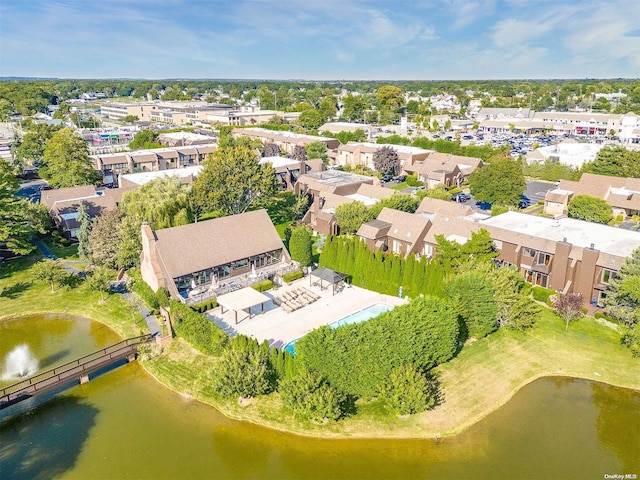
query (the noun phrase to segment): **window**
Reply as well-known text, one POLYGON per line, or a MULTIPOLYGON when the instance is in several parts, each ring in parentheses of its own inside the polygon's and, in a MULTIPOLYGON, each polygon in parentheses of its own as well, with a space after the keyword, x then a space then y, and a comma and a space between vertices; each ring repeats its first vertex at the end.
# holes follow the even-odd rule
POLYGON ((426 257, 431 258, 433 255, 433 249, 432 245, 428 244, 425 244, 424 246, 423 253, 426 257))
POLYGON ((596 302, 597 306, 602 307, 604 307, 604 302, 607 296, 607 295, 606 291, 599 291, 598 293, 598 297, 596 302))
POLYGON ((400 254, 401 249, 402 245, 401 242, 397 241, 398 240, 393 240, 392 243, 392 249, 393 253, 398 254, 400 254))
POLYGON ((536 272, 535 277, 535 284, 544 288, 547 288, 548 282, 548 275, 542 273, 536 272))
POLYGON ((523 255, 526 257, 534 258, 536 255, 537 251, 534 249, 528 248, 524 248, 523 251, 523 255))
POLYGON ((539 266, 548 266, 550 263, 551 259, 551 255, 543 252, 539 252, 536 259, 536 265, 539 266))
POLYGON ((616 272, 612 270, 607 269, 603 269, 602 272, 601 283, 606 284, 608 285, 612 279, 616 278, 616 272))

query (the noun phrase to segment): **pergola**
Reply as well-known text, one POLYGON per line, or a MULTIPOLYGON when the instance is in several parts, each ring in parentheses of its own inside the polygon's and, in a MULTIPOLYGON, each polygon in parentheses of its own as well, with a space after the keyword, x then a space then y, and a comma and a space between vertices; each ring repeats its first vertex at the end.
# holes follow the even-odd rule
POLYGON ((346 280, 349 275, 324 267, 311 271, 309 277, 310 281, 310 285, 312 285, 311 277, 315 277, 319 279, 314 284, 320 283, 321 290, 328 288, 328 284, 325 288, 323 282, 325 282, 332 286, 332 295, 335 295, 335 286, 342 281, 346 280))
POLYGON ((234 311, 236 325, 238 321, 237 311, 248 311, 249 319, 252 318, 252 307, 260 305, 261 309, 261 313, 264 312, 264 304, 272 299, 250 287, 246 287, 217 297, 217 302, 221 307, 221 313, 225 313, 225 309, 234 311))

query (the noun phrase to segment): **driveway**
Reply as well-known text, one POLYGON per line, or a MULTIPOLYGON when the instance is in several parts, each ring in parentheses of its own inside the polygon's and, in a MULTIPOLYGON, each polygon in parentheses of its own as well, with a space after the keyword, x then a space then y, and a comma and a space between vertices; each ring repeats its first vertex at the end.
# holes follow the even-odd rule
POLYGON ((543 201, 548 190, 551 190, 555 188, 555 183, 551 182, 536 180, 527 180, 526 185, 527 183, 526 189, 523 195, 529 200, 532 205, 539 201, 543 201))

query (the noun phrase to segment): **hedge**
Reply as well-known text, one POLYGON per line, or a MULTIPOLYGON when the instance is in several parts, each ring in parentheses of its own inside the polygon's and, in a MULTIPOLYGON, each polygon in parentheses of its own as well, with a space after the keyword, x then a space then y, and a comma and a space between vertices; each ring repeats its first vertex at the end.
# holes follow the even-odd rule
POLYGON ((217 307, 218 306, 217 301, 218 300, 214 298, 209 300, 198 303, 190 306, 191 309, 199 313, 203 313, 207 311, 217 307))
POLYGON ((298 279, 302 278, 304 274, 301 270, 296 270, 296 271, 286 274, 282 277, 283 281, 287 283, 290 283, 298 279))
POLYGON ((328 326, 323 326, 311 332, 296 342, 297 360, 310 371, 328 380, 329 384, 343 392, 360 397, 369 398, 376 396, 395 368, 408 365, 419 371, 426 371, 452 358, 458 346, 459 327, 456 312, 448 305, 446 300, 434 297, 418 297, 408 303, 365 322, 343 326, 333 329, 328 326))
POLYGON ((270 280, 266 280, 259 283, 252 285, 252 288, 258 291, 259 292, 263 292, 269 290, 273 287, 273 282, 270 280))
POLYGON ((538 301, 543 302, 550 306, 551 306, 550 296, 557 293, 553 290, 538 286, 532 286, 532 292, 533 298, 538 301))
POLYGON ((170 300, 170 309, 172 325, 177 335, 182 337, 194 347, 204 353, 212 355, 219 355, 223 349, 228 340, 225 333, 204 315, 196 312, 186 305, 176 300, 170 300))

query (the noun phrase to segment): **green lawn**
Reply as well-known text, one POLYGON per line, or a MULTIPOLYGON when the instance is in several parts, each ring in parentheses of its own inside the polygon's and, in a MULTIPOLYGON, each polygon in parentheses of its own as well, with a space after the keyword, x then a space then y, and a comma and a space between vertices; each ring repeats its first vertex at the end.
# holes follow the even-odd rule
POLYGON ((112 294, 102 303, 100 293, 83 288, 80 280, 73 276, 73 285, 55 286, 55 293, 51 292, 50 284, 35 280, 30 272, 31 265, 44 258, 36 253, 29 256, 6 261, 0 264, 0 318, 18 316, 33 313, 49 312, 54 313, 66 313, 85 316, 106 324, 124 337, 130 337, 138 335, 147 331, 147 327, 138 313, 133 313, 127 302, 118 295, 112 294))
POLYGON ((290 222, 286 222, 279 224, 275 225, 276 230, 278 233, 281 239, 285 240, 285 234, 284 232, 287 227, 291 226, 292 222, 288 221, 290 222))

